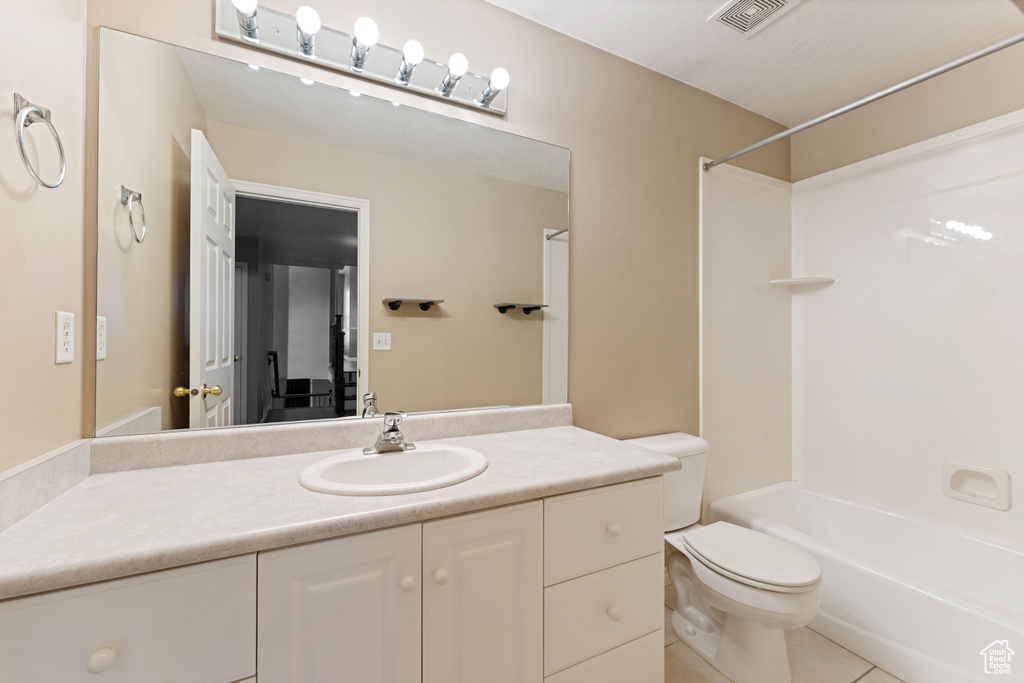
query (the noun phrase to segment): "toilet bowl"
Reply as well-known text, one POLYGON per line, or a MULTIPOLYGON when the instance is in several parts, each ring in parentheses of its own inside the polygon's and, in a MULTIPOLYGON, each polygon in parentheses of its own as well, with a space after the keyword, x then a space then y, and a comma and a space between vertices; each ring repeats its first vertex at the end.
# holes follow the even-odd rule
POLYGON ((735 683, 790 683, 792 679, 783 632, 805 626, 816 613, 820 603, 820 569, 815 560, 792 545, 753 530, 723 522, 700 526, 699 521, 704 469, 709 446, 705 440, 681 432, 630 440, 634 444, 679 458, 683 469, 664 476, 667 556, 667 571, 677 596, 671 623, 677 637, 735 683))

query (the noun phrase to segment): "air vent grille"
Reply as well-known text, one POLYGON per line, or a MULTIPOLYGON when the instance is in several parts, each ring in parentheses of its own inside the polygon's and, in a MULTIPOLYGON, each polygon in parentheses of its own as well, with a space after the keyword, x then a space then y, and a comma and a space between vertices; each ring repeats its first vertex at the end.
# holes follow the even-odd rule
POLYGON ((744 35, 749 37, 763 28, 769 23, 797 5, 800 0, 738 0, 727 5, 710 17, 744 35))

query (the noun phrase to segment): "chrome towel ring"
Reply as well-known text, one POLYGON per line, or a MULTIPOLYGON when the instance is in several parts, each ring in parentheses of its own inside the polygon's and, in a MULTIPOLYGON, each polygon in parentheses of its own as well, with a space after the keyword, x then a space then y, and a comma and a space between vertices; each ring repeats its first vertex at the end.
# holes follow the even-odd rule
POLYGON ((141 193, 133 191, 123 185, 121 187, 121 204, 128 206, 129 223, 133 237, 137 243, 142 243, 146 236, 146 223, 145 210, 142 201, 142 197, 141 193), (133 212, 133 206, 137 202, 141 215, 141 235, 136 229, 133 212))
POLYGON ((52 123, 50 111, 43 107, 31 103, 15 92, 14 103, 16 118, 16 137, 20 154, 29 173, 39 184, 46 188, 53 189, 58 188, 64 181, 67 168, 65 153, 60 137, 52 123), (31 164, 24 143, 24 129, 35 123, 45 123, 52 135, 57 146, 60 164, 60 174, 56 181, 52 184, 43 180, 31 164))

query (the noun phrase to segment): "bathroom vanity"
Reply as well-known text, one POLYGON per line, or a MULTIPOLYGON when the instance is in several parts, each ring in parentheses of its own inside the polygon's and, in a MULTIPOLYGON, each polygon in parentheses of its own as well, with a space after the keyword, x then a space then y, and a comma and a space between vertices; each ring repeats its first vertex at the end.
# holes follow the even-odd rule
POLYGON ((0 535, 0 622, 0 681, 255 681, 385 680, 394 681, 661 681, 663 673, 662 474, 678 467, 678 460, 568 426, 443 439, 444 443, 475 448, 487 455, 488 468, 475 478, 450 487, 401 496, 336 496, 308 491, 297 483, 298 472, 327 454, 310 453, 94 475, 0 535))

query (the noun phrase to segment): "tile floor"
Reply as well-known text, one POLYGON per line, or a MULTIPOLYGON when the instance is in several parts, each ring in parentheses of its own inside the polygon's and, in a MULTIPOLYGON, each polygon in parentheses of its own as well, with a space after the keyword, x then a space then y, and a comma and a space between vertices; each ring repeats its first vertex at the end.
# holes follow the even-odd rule
MULTIPOLYGON (((787 646, 794 683, 901 683, 898 679, 808 628, 787 632, 787 646)), ((671 628, 670 620, 675 598, 674 588, 669 583, 666 587, 665 632, 665 683, 730 683, 728 679, 710 665, 686 645, 678 641, 671 628)))

